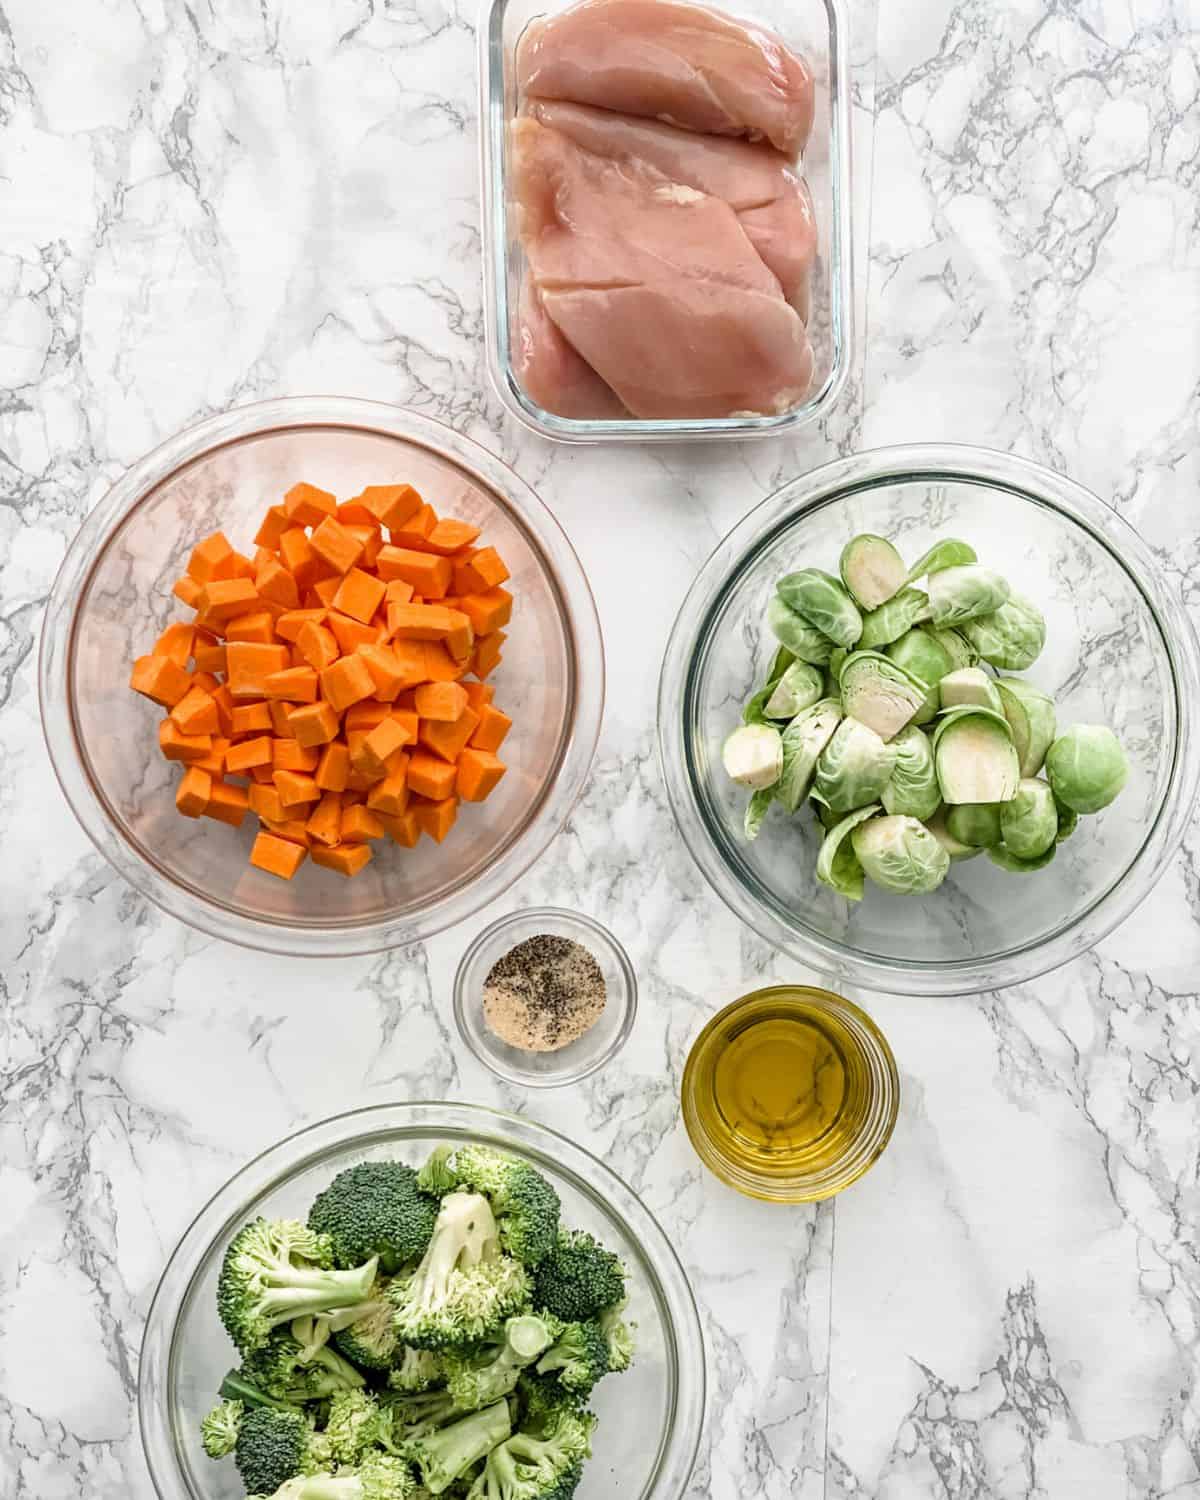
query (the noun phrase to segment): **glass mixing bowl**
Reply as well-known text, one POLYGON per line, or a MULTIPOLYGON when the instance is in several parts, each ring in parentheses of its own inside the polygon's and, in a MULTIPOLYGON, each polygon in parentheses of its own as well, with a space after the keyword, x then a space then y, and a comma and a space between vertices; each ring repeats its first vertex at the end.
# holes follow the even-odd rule
POLYGON ((586 781, 598 736, 604 700, 604 651, 594 602, 580 562, 558 524, 528 486, 486 450, 435 421, 395 407, 345 398, 297 398, 248 406, 205 421, 161 446, 129 471, 92 511, 69 549, 49 599, 42 638, 40 688, 43 725, 52 763, 72 809, 97 848, 132 885, 160 907, 205 932, 269 951, 323 956, 370 952, 419 940, 452 924, 502 893, 536 859, 569 815, 586 781), (362 873, 350 881, 307 863, 289 883, 247 865, 256 820, 247 817, 241 829, 180 816, 173 805, 174 767, 159 756, 155 734, 161 711, 127 687, 131 665, 171 620, 185 616, 170 591, 197 540, 218 527, 247 552, 264 510, 301 477, 346 499, 371 483, 410 482, 442 513, 476 523, 508 563, 515 602, 502 664, 491 679, 514 724, 503 749, 508 772, 486 804, 466 807, 444 845, 424 840, 412 851, 385 844, 362 873))
POLYGON ((1004 454, 956 445, 884 449, 835 462, 782 487, 746 517, 715 550, 684 601, 668 646, 660 683, 659 736, 665 782, 682 837, 715 890, 750 926, 797 958, 847 982, 900 993, 976 992, 1026 980, 1083 952, 1127 918, 1158 881, 1192 817, 1200 774, 1197 720, 1200 667, 1194 628, 1144 542, 1110 508, 1078 485, 1036 464, 1004 454), (1113 805, 1081 823, 1048 868, 1031 876, 1005 873, 983 856, 954 864, 943 887, 927 897, 900 896, 869 885, 863 902, 849 903, 814 878, 819 826, 807 816, 788 821, 774 814, 753 844, 742 833, 746 794, 722 771, 720 749, 776 648, 765 626, 765 608, 779 576, 806 565, 835 571, 843 544, 859 531, 886 535, 910 561, 940 537, 960 537, 1046 613, 1048 643, 1025 677, 1054 695, 1060 724, 1102 722, 1116 730, 1130 759, 1129 783, 1113 805))
POLYGON ((629 1266, 629 1318, 637 1324, 637 1357, 629 1373, 601 1382, 589 1404, 599 1418, 596 1454, 586 1467, 577 1500, 679 1500, 685 1491, 698 1450, 705 1406, 704 1347, 698 1311, 681 1265, 662 1229, 633 1192, 591 1154, 544 1127, 480 1107, 435 1103, 384 1105, 344 1114, 299 1132, 247 1164, 203 1208, 168 1261, 149 1312, 139 1365, 139 1424, 150 1474, 159 1500, 233 1500, 243 1494, 231 1463, 208 1460, 200 1444, 200 1424, 236 1354, 216 1315, 215 1292, 221 1261, 231 1233, 256 1214, 305 1218, 314 1196, 341 1170, 360 1161, 392 1157, 419 1163, 440 1142, 482 1141, 523 1158, 547 1176, 562 1197, 564 1222, 600 1236, 629 1266))

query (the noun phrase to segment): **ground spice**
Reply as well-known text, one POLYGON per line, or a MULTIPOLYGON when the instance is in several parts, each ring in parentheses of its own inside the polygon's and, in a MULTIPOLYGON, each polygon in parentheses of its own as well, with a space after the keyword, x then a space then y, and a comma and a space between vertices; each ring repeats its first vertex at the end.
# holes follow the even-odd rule
POLYGON ((556 935, 540 934, 524 940, 495 962, 485 979, 482 998, 485 1023, 497 1037, 519 1050, 544 1053, 556 1051, 579 1039, 597 1023, 606 1004, 606 985, 602 971, 594 955, 580 943, 556 935))

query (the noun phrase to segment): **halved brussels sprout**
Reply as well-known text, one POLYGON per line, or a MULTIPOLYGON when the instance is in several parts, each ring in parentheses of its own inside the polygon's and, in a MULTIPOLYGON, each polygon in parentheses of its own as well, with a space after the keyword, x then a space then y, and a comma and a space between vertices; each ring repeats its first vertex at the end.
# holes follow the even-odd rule
POLYGON ((949 805, 1005 802, 1014 797, 1020 777, 1019 766, 1009 727, 1003 716, 981 708, 964 708, 951 711, 940 723, 933 739, 935 763, 943 799, 949 805))
POLYGON ((788 607, 821 632, 834 644, 850 648, 857 642, 862 632, 862 617, 852 598, 839 580, 817 569, 809 568, 785 576, 777 582, 777 593, 788 607))
POLYGON ((768 718, 765 712, 765 707, 775 687, 785 671, 795 660, 794 656, 786 647, 780 646, 776 651, 764 685, 756 691, 743 707, 742 720, 744 724, 760 724, 766 722, 768 718))
POLYGON ((965 804, 948 807, 945 812, 945 826, 950 835, 964 845, 977 848, 986 848, 1000 843, 1002 839, 1000 809, 1003 804, 965 804))
POLYGON ((952 862, 961 862, 972 858, 983 852, 981 848, 965 844, 955 838, 949 831, 946 824, 946 808, 940 808, 935 814, 924 820, 926 828, 938 841, 946 851, 952 862))
POLYGON ((854 851, 866 875, 884 889, 903 894, 922 894, 936 889, 944 880, 950 865, 949 855, 937 838, 917 819, 899 814, 868 819, 853 829, 851 835, 854 851))
POLYGON ((1009 853, 1023 860, 1036 859, 1055 843, 1058 830, 1058 816, 1053 795, 1047 783, 1035 778, 1023 778, 1019 783, 1015 798, 1001 806, 1000 827, 1004 846, 1009 853))
POLYGON ((843 664, 840 682, 844 712, 872 728, 885 741, 890 739, 913 718, 924 702, 928 687, 886 656, 872 652, 855 652, 843 664))
POLYGON ((990 664, 1005 671, 1025 670, 1038 658, 1045 644, 1046 626, 1044 617, 1035 604, 1014 592, 1002 605, 993 612, 968 621, 961 626, 963 633, 982 658, 990 664))
POLYGON ((780 778, 783 768, 783 742, 779 730, 768 724, 749 724, 735 729, 725 741, 722 751, 723 766, 730 778, 738 784, 757 791, 772 787, 780 778))
POLYGON ((884 538, 871 534, 860 534, 847 543, 841 554, 839 569, 844 585, 862 610, 874 610, 898 593, 908 580, 905 566, 895 547, 884 538))
POLYGON ((782 738, 782 770, 776 790, 776 797, 789 813, 795 813, 808 793, 817 759, 835 731, 842 717, 841 707, 836 701, 824 699, 800 713, 784 730, 782 738))
POLYGON ((880 811, 878 803, 856 810, 841 818, 828 828, 819 850, 816 867, 816 874, 819 881, 850 900, 862 900, 864 893, 864 877, 862 865, 847 838, 853 829, 880 811))
POLYGON ((861 650, 881 648, 895 642, 919 621, 927 616, 928 596, 919 589, 905 588, 893 598, 863 617, 863 630, 857 646, 861 650))
POLYGON ((1078 814, 1094 813, 1111 804, 1125 785, 1128 775, 1128 763, 1121 744, 1112 730, 1104 726, 1080 724, 1071 726, 1051 744, 1045 758, 1045 770, 1056 800, 1078 814))
POLYGON ((918 725, 926 723, 935 717, 940 708, 939 683, 942 677, 954 667, 951 657, 937 638, 937 633, 925 628, 913 628, 886 649, 886 654, 911 676, 927 686, 926 695, 912 722, 918 725))
POLYGON ((1056 720, 1054 703, 1047 695, 1020 678, 1007 677, 996 680, 995 686, 1000 696, 1002 709, 1009 723, 1023 776, 1032 777, 1042 768, 1046 753, 1056 734, 1056 720))
POLYGON ((968 706, 988 708, 997 713, 1003 713, 1002 700, 992 677, 979 667, 966 667, 949 673, 940 680, 939 691, 942 710, 968 706))
POLYGON ((854 718, 844 718, 817 760, 812 796, 835 812, 845 813, 877 800, 891 778, 896 762, 896 753, 892 746, 884 742, 876 732, 854 718))
POLYGON ((957 629, 950 627, 941 629, 928 625, 927 632, 946 652, 951 660, 951 671, 976 665, 980 658, 975 649, 957 629))
POLYGON ((774 790, 770 788, 755 791, 749 800, 744 817, 744 830, 746 838, 752 842, 757 837, 774 798, 774 790))
POLYGON ((764 706, 763 712, 766 718, 790 720, 800 712, 820 700, 823 695, 824 675, 820 669, 806 662, 794 661, 784 672, 774 687, 764 706))
POLYGON ((994 612, 1009 598, 1010 590, 1007 581, 991 570, 973 564, 945 568, 933 574, 928 581, 930 616, 934 625, 939 628, 957 625, 994 612))
POLYGON ((833 645, 832 641, 793 610, 777 593, 770 601, 767 612, 767 626, 794 658, 816 665, 823 665, 828 661, 833 645))
POLYGON ((1031 873, 1044 868, 1054 859, 1057 845, 1053 844, 1040 855, 1031 859, 1023 859, 1015 855, 1002 845, 991 847, 986 851, 989 859, 1000 868, 1012 873, 1031 873))
POLYGON ((919 728, 910 723, 889 742, 889 747, 895 751, 896 761, 891 778, 881 794, 882 807, 888 813, 915 817, 923 821, 932 816, 940 804, 941 798, 930 740, 919 728))
POLYGON ((911 582, 949 567, 967 565, 977 562, 977 554, 969 544, 956 539, 945 539, 936 543, 912 565, 907 574, 907 581, 911 582))

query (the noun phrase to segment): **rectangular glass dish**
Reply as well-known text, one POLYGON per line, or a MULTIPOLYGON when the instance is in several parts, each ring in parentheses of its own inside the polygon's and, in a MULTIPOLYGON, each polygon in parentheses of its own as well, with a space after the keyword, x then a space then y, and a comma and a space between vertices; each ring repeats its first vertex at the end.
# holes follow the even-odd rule
POLYGON ((731 15, 771 28, 809 63, 815 82, 815 114, 811 133, 799 165, 812 193, 818 236, 808 329, 815 360, 810 391, 800 404, 776 415, 663 420, 638 419, 588 420, 561 417, 542 408, 523 388, 512 360, 512 319, 526 266, 510 198, 508 127, 518 112, 515 58, 520 37, 533 20, 566 10, 575 0, 488 0, 480 29, 481 147, 486 337, 490 375, 501 400, 519 422, 549 438, 567 442, 631 441, 763 437, 790 432, 827 412, 851 369, 853 290, 851 234, 849 47, 841 0, 812 0, 798 7, 793 0, 740 0, 718 7, 731 15))

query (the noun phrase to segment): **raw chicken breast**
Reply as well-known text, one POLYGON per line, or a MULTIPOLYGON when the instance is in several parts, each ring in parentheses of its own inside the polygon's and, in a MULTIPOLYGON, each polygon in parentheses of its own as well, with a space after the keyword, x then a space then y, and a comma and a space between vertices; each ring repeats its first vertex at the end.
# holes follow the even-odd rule
POLYGON ((523 95, 582 103, 658 120, 700 132, 767 140, 790 157, 795 157, 807 141, 813 114, 813 78, 807 66, 773 33, 701 7, 672 0, 589 0, 527 29, 517 53, 518 85, 523 95))
POLYGON ((616 160, 645 162, 669 179, 726 201, 736 212, 743 231, 780 284, 785 297, 807 321, 809 278, 816 252, 816 229, 811 198, 806 183, 794 173, 789 159, 768 145, 703 135, 653 121, 573 103, 530 100, 529 113, 541 123, 564 134, 587 151, 616 160))
POLYGON ((575 350, 547 314, 531 276, 526 275, 521 290, 512 343, 512 358, 516 374, 527 394, 544 410, 567 418, 614 420, 628 415, 615 394, 575 350))
POLYGON ((511 126, 512 174, 523 244, 544 308, 574 348, 635 416, 648 419, 722 417, 748 413, 775 414, 796 405, 808 391, 814 361, 803 324, 745 235, 728 203, 668 179, 641 161, 617 162, 583 151, 563 135, 525 117, 511 126))

